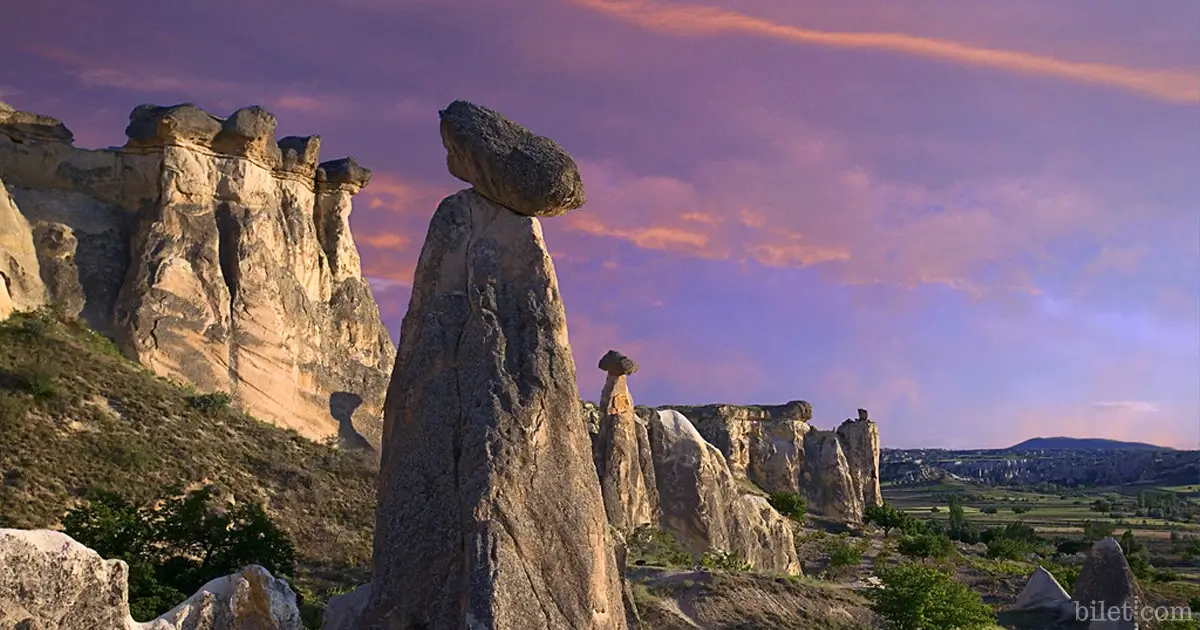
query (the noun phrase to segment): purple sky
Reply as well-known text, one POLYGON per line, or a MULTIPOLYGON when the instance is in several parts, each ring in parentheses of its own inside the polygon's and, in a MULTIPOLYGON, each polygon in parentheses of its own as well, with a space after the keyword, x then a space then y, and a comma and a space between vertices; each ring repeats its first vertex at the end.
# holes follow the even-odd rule
POLYGON ((1046 0, 763 0, 674 2, 609 0, 125 0, 119 3, 45 0, 8 7, 0 47, 0 97, 15 107, 63 118, 85 148, 122 144, 127 113, 138 103, 195 102, 219 115, 259 103, 279 116, 279 135, 320 133, 326 160, 350 154, 376 172, 351 218, 367 272, 395 337, 428 218, 441 197, 465 186, 447 174, 436 112, 457 97, 479 102, 560 142, 582 165, 589 202, 580 211, 543 223, 563 288, 583 395, 597 399, 603 376, 594 363, 612 346, 643 365, 630 384, 639 404, 813 401, 817 426, 830 427, 865 406, 879 422, 885 446, 997 447, 1036 435, 1101 436, 1200 448, 1200 11, 1195 0, 1155 0, 1153 10, 1129 0, 1054 2, 1046 0))

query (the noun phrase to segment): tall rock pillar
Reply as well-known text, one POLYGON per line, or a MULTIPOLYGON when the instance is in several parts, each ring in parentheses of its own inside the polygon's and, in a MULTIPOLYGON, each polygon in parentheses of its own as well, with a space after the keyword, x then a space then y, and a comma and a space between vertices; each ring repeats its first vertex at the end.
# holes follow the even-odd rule
POLYGON ((650 446, 648 428, 635 414, 633 401, 627 385, 627 376, 636 372, 638 367, 634 361, 615 351, 611 350, 601 358, 598 367, 608 373, 600 401, 601 414, 598 441, 597 465, 606 512, 610 523, 619 530, 629 532, 641 525, 656 524, 658 520, 658 496, 654 474, 654 464, 650 446))
POLYGON ((441 131, 451 173, 475 186, 442 200, 432 219, 416 270, 386 403, 371 594, 355 627, 395 630, 625 630, 620 580, 582 414, 564 310, 554 269, 537 216, 557 216, 584 204, 583 188, 575 162, 555 143, 509 121, 494 111, 457 100, 441 113, 441 131))

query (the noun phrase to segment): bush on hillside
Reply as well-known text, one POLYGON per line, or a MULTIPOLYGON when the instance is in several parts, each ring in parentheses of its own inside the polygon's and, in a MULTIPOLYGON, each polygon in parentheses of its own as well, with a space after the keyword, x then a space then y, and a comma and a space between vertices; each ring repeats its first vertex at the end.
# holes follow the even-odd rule
POLYGON ((825 551, 828 557, 828 563, 827 572, 831 575, 841 574, 845 569, 859 565, 869 544, 867 540, 859 539, 853 540, 840 536, 830 539, 825 545, 825 551))
POLYGON ((737 553, 718 550, 710 550, 702 555, 699 561, 699 565, 703 568, 709 570, 717 570, 733 572, 742 572, 751 570, 751 565, 745 561, 737 553))
POLYGON ((768 501, 780 514, 797 522, 803 522, 807 508, 807 502, 797 494, 786 492, 778 492, 770 494, 768 501))
POLYGON ((950 555, 954 549, 952 541, 945 534, 922 534, 914 536, 906 536, 899 542, 898 549, 904 555, 923 558, 942 558, 950 555))
POLYGON ((130 567, 129 594, 131 613, 135 619, 148 620, 169 610, 209 581, 235 572, 251 564, 262 565, 278 577, 292 576, 295 553, 291 539, 270 521, 259 504, 243 504, 217 508, 213 488, 203 488, 184 495, 172 491, 157 507, 136 507, 115 493, 92 491, 86 503, 70 511, 63 519, 65 533, 105 557, 123 559, 130 567))
POLYGON ((905 563, 892 567, 880 568, 876 572, 884 587, 871 590, 868 594, 872 607, 885 621, 889 630, 976 630, 991 627, 995 621, 994 611, 982 601, 980 595, 954 579, 952 575, 932 566, 916 563, 905 563))

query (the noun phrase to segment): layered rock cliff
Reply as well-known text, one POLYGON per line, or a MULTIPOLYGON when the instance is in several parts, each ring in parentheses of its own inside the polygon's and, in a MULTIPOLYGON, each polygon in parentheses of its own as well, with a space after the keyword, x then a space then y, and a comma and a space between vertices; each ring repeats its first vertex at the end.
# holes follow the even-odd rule
POLYGON ((289 137, 275 141, 275 117, 259 107, 245 107, 227 118, 218 118, 190 104, 169 107, 139 106, 130 115, 125 147, 89 151, 72 146, 72 134, 60 121, 0 105, 0 175, 5 191, 0 197, 0 266, 4 287, 0 294, 0 315, 50 304, 115 339, 124 353, 160 374, 195 385, 201 391, 228 391, 253 415, 317 439, 336 434, 357 446, 378 445, 382 434, 381 406, 395 352, 362 271, 348 224, 352 196, 368 183, 371 174, 350 158, 319 163, 319 137, 289 137))
POLYGON ((793 401, 780 405, 743 406, 718 404, 699 406, 672 406, 691 420, 702 436, 724 454, 733 473, 752 482, 767 492, 791 492, 807 497, 810 512, 843 522, 854 523, 861 521, 864 508, 883 502, 879 487, 879 438, 877 425, 867 417, 867 410, 858 409, 858 419, 847 420, 835 430, 819 430, 812 426, 813 408, 807 401, 793 401))

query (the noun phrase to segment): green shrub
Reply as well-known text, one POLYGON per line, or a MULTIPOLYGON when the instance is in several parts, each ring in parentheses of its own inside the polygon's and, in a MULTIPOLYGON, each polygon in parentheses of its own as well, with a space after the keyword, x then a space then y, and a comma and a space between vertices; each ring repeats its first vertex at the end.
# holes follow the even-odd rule
POLYGON ((132 615, 137 619, 149 619, 165 612, 212 579, 230 574, 250 564, 259 564, 278 576, 291 578, 295 553, 291 539, 273 524, 259 504, 243 504, 216 510, 213 488, 204 488, 185 495, 174 493, 157 507, 136 507, 114 493, 92 492, 85 504, 70 511, 63 519, 65 533, 105 557, 123 559, 130 567, 129 596, 132 615))
POLYGON ((797 522, 803 522, 807 508, 807 504, 805 500, 795 493, 783 492, 779 492, 770 494, 768 501, 780 514, 797 522))
POLYGON ((862 557, 868 546, 868 541, 860 539, 853 540, 840 536, 827 540, 824 550, 828 556, 828 572, 832 575, 838 574, 847 568, 857 566, 862 562, 862 557))
POLYGON ((651 525, 642 525, 634 530, 627 538, 626 542, 627 556, 627 563, 631 565, 643 566, 684 567, 693 566, 693 558, 670 533, 662 531, 651 525))
POLYGON ((883 529, 886 538, 892 529, 902 529, 913 526, 916 521, 908 514, 885 503, 878 505, 868 506, 864 512, 864 523, 873 524, 883 529))
POLYGON ((1026 555, 1032 551, 1032 547, 1025 541, 1004 537, 997 537, 987 542, 987 557, 992 558, 999 558, 1011 560, 1022 560, 1026 555))
POLYGON ((998 508, 995 506, 987 506, 980 509, 980 512, 984 514, 993 515, 998 513, 998 508))
POLYGON ((699 561, 699 565, 704 568, 710 570, 718 570, 734 572, 742 572, 750 570, 751 566, 735 553, 718 550, 710 550, 702 555, 699 561))
POLYGON ((1081 567, 1077 565, 1068 565, 1046 564, 1044 566, 1055 578, 1064 589, 1070 593, 1073 589, 1074 583, 1080 572, 1081 567))
POLYGON ((979 594, 972 591, 950 574, 932 566, 916 563, 905 563, 892 567, 876 569, 876 574, 882 581, 884 587, 867 592, 874 611, 883 618, 890 630, 974 630, 992 627, 995 621, 994 611, 982 601, 979 594))
POLYGON ((221 392, 213 392, 215 393, 192 395, 187 397, 186 401, 189 406, 203 414, 212 417, 228 411, 232 403, 232 398, 229 393, 221 392))
POLYGON ((948 536, 941 534, 923 534, 914 536, 906 536, 899 542, 898 549, 900 553, 909 556, 925 558, 942 558, 950 555, 954 550, 953 543, 948 536))

